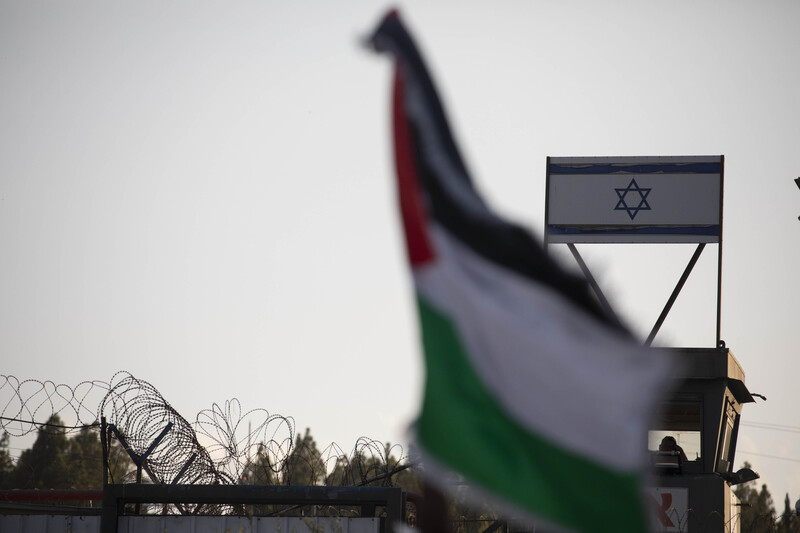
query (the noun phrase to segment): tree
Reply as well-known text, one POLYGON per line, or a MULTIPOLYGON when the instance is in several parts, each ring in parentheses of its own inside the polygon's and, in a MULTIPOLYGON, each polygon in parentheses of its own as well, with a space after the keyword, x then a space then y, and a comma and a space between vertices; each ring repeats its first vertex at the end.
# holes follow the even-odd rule
POLYGON ((784 505, 784 510, 781 516, 779 532, 783 533, 800 533, 800 520, 792 510, 792 509, 788 492, 785 496, 784 505))
POLYGON ((13 488, 26 489, 65 489, 71 487, 70 475, 68 465, 67 451, 69 445, 65 430, 58 415, 53 415, 37 432, 37 437, 32 447, 21 454, 12 477, 13 488))
MULTIPOLYGON (((103 485, 103 453, 97 429, 90 426, 82 427, 74 437, 69 438, 58 415, 54 415, 38 429, 35 442, 31 448, 23 451, 15 466, 8 452, 8 435, 4 434, 0 441, 0 489, 100 489, 103 485)), ((114 444, 109 453, 109 464, 113 480, 118 480, 134 466, 132 462, 120 445, 114 444)))
POLYGON ((5 430, 0 438, 0 490, 11 489, 12 488, 12 477, 15 467, 14 462, 8 450, 9 446, 9 435, 5 430))
POLYGON ((783 533, 791 533, 791 529, 792 515, 790 506, 790 502, 788 492, 785 497, 784 506, 784 510, 780 520, 780 531, 783 533))
POLYGON ((69 441, 67 459, 71 480, 71 486, 75 488, 89 488, 93 489, 102 488, 103 480, 102 448, 96 431, 88 427, 84 427, 73 437, 69 441))
POLYGON ((299 485, 310 486, 322 484, 326 474, 324 462, 316 443, 310 433, 310 428, 306 428, 305 435, 301 438, 298 434, 294 447, 284 465, 282 483, 286 485, 299 485))
POLYGON ((337 457, 334 466, 334 467, 330 473, 326 478, 325 483, 328 486, 348 486, 353 485, 351 480, 352 476, 350 474, 350 464, 348 458, 344 455, 337 457))
MULTIPOLYGON (((755 480, 735 486, 734 492, 741 502, 741 515, 740 519, 741 531, 751 533, 773 533, 777 532, 776 515, 771 495, 766 484, 762 484, 760 492, 755 489, 755 480)), ((750 463, 744 462, 744 468, 751 468, 750 463)))
POLYGON ((275 483, 276 477, 276 473, 269 456, 266 447, 263 443, 258 443, 256 457, 252 459, 249 459, 242 471, 240 482, 241 484, 256 485, 271 485, 275 483))

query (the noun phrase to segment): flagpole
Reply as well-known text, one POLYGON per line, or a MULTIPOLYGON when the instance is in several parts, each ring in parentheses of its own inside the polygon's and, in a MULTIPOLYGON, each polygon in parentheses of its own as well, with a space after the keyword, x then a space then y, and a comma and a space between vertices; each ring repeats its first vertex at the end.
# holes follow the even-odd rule
POLYGON ((424 496, 418 509, 420 530, 424 533, 452 533, 452 522, 449 510, 449 503, 443 494, 429 483, 423 482, 423 488, 424 496))

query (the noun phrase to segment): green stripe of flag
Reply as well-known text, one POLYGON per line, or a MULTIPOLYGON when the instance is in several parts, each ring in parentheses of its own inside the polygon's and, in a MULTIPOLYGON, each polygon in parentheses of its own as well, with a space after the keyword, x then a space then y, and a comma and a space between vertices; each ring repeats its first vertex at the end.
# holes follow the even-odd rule
MULTIPOLYGON (((648 521, 642 506, 638 474, 608 469, 554 444, 528 431, 507 414, 488 391, 470 364, 457 332, 449 320, 418 296, 427 374, 422 412, 417 424, 418 439, 422 449, 443 466, 463 474, 467 481, 527 512, 576 531, 648 531, 648 521)), ((587 405, 586 409, 597 409, 603 406, 587 405)))

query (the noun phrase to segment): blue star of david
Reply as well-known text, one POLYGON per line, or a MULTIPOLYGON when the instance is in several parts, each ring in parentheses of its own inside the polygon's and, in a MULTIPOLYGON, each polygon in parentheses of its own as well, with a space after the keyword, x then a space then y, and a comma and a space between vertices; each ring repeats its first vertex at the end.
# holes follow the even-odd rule
POLYGON ((647 201, 647 198, 652 188, 640 188, 633 178, 626 188, 615 188, 619 200, 614 210, 623 210, 627 212, 631 220, 635 218, 639 211, 644 210, 652 210, 647 201), (630 192, 632 196, 629 204, 626 198, 630 192), (634 193, 638 193, 638 199, 636 196, 634 193))

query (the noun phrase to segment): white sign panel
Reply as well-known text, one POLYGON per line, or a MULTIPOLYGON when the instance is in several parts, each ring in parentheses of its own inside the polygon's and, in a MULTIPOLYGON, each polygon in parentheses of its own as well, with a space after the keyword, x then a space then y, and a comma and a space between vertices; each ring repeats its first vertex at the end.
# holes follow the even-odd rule
POLYGON ((546 233, 548 242, 720 242, 721 227, 723 156, 695 156, 691 157, 594 157, 548 158, 547 177, 546 233))
POLYGON ((688 488, 658 487, 654 488, 649 488, 645 497, 648 499, 651 506, 651 514, 653 521, 653 530, 657 532, 688 532, 688 488))

